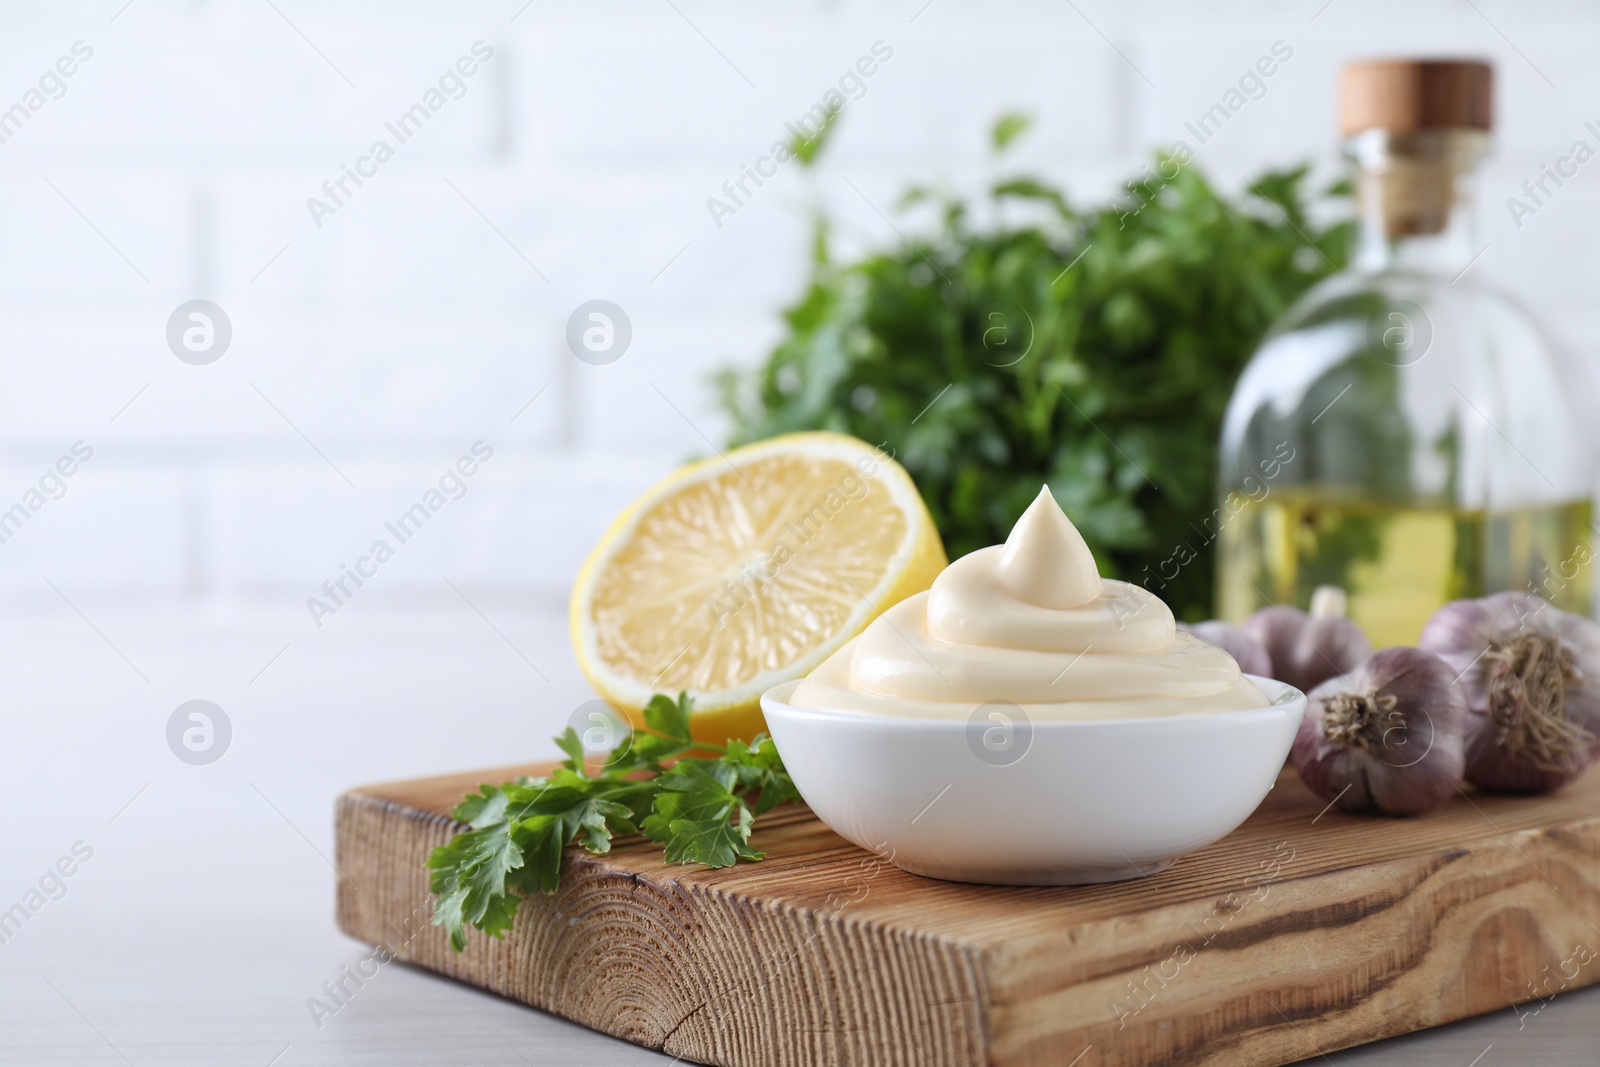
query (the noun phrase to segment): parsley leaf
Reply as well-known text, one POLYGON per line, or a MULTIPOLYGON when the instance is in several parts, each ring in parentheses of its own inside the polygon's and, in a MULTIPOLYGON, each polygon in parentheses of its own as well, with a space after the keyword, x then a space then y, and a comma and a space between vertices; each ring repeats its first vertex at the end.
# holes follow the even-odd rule
POLYGON ((771 739, 763 735, 750 742, 734 738, 723 748, 694 741, 689 727, 691 702, 686 693, 674 699, 658 693, 644 709, 645 725, 607 754, 598 773, 591 775, 581 739, 570 726, 554 740, 567 757, 549 776, 481 787, 458 802, 452 814, 469 827, 429 855, 430 888, 435 897, 433 923, 447 929, 454 950, 464 950, 468 925, 500 938, 511 928, 523 897, 557 890, 564 848, 574 843, 595 854, 608 853, 615 838, 643 834, 662 844, 668 862, 722 867, 764 856, 749 843, 756 817, 781 803, 800 799, 771 739), (688 755, 692 750, 719 750, 715 757, 688 755))
POLYGON ((741 784, 738 768, 727 760, 683 759, 657 781, 661 791, 656 798, 652 815, 641 825, 645 834, 664 845, 668 862, 693 862, 712 867, 730 866, 742 859, 760 860, 763 856, 748 845, 755 813, 735 789, 741 784))
POLYGON ((447 846, 435 850, 428 863, 434 870, 430 887, 440 899, 434 920, 451 931, 453 947, 461 948, 461 924, 471 924, 492 933, 508 928, 510 920, 503 903, 504 887, 515 869, 522 867, 524 860, 522 849, 513 839, 510 821, 501 821, 456 836, 447 846))
POLYGON ((736 739, 729 742, 724 761, 732 766, 742 786, 756 791, 757 798, 753 806, 753 814, 758 816, 781 803, 799 800, 799 795, 780 758, 770 737, 761 735, 752 744, 736 739))
POLYGON ((557 745, 568 757, 563 766, 575 770, 582 765, 585 759, 585 753, 581 739, 573 727, 569 726, 554 739, 557 745))
POLYGON ((670 824, 670 836, 666 842, 665 855, 669 862, 697 863, 714 868, 730 866, 741 860, 761 860, 764 854, 751 848, 748 842, 753 825, 754 817, 747 806, 738 803, 730 808, 737 817, 733 825, 721 813, 711 818, 695 820, 677 819, 670 824))

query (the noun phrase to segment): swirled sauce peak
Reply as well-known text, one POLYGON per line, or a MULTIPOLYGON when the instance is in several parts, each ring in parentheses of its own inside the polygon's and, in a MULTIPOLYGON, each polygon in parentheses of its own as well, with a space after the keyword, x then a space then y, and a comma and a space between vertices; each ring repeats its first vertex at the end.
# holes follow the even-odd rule
POLYGON ((1018 704, 1031 718, 1088 720, 1177 716, 1264 707, 1268 701, 1226 652, 1176 629, 1172 613, 1158 597, 1138 585, 1102 578, 1083 538, 1045 487, 1016 523, 1005 544, 978 550, 950 564, 928 589, 893 606, 809 675, 790 698, 796 706, 823 711, 964 719, 981 703, 999 700, 1018 704))
POLYGON ((1080 608, 1097 599, 1102 593, 1102 581, 1090 550, 1079 532, 1053 498, 1047 486, 1043 486, 1039 494, 1017 522, 1004 545, 995 569, 999 583, 1020 601, 1048 609, 1080 608))

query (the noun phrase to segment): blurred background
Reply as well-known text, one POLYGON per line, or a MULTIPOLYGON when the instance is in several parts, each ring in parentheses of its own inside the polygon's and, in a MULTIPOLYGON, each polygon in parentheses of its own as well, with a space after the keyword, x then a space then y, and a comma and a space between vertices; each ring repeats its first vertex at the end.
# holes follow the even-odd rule
MULTIPOLYGON (((1227 191, 1266 167, 1311 162, 1319 183, 1337 178, 1337 71, 1355 55, 1405 54, 1486 56, 1496 63, 1496 149, 1479 188, 1480 272, 1519 293, 1591 360, 1600 356, 1600 318, 1588 289, 1600 241, 1600 183, 1585 167, 1532 215, 1514 219, 1506 201, 1600 123, 1599 9, 1575 2, 1021 2, 828 0, 752 5, 666 0, 579 5, 519 0, 441 4, 256 0, 0 3, 0 510, 20 501, 80 441, 93 455, 0 544, 0 684, 7 695, 0 767, 2 906, 80 838, 96 849, 67 892, 0 951, 8 1011, 65 1027, 74 1017, 23 973, 84 940, 150 947, 248 908, 290 915, 332 945, 331 803, 352 783, 538 759, 588 689, 573 664, 564 621, 567 589, 586 550, 625 503, 679 461, 723 444, 731 432, 710 380, 719 367, 756 365, 786 335, 780 311, 800 297, 809 271, 812 206, 826 206, 840 256, 903 239, 894 204, 907 183, 941 181, 965 191, 994 180, 990 125, 1007 110, 1033 117, 1005 165, 1050 179, 1083 205, 1099 204, 1176 139, 1264 54, 1288 51, 1274 76, 1200 148, 1195 166, 1227 191), (494 456, 356 595, 318 625, 305 606, 478 441, 494 456), (784 165, 726 212, 710 208, 866 55, 878 60, 844 105, 821 165, 784 165), (212 700, 232 729, 224 758, 200 768, 174 759, 165 731, 177 705, 212 700), (632 328, 626 352, 605 365, 575 359, 565 338, 574 309, 597 298, 620 306, 632 328), (232 330, 224 352, 202 366, 176 357, 168 319, 191 299, 214 301, 232 330), (401 140, 387 129, 433 91, 443 102, 401 140), (394 157, 362 164, 381 137, 394 157)), ((284 995, 261 1009, 299 1027, 327 962, 285 963, 284 995)), ((187 993, 193 1005, 233 995, 224 973, 187 993)))

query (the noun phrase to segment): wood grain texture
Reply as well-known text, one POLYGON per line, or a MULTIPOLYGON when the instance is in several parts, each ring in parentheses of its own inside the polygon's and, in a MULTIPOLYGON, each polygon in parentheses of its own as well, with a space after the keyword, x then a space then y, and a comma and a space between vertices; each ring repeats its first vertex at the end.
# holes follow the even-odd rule
POLYGON ((501 942, 473 933, 465 953, 453 955, 441 930, 429 926, 425 856, 458 828, 447 811, 469 788, 541 769, 513 768, 357 788, 340 798, 337 815, 340 927, 352 936, 389 947, 398 957, 688 1060, 742 1067, 840 1065, 1128 1067, 1159 1064, 1276 1065, 1510 1006, 1600 981, 1600 773, 1551 798, 1508 798, 1466 794, 1419 820, 1371 819, 1328 812, 1288 771, 1253 817, 1233 835, 1150 878, 1110 886, 993 889, 911 876, 834 835, 800 807, 764 816, 755 837, 767 860, 716 871, 664 864, 658 845, 630 840, 603 858, 569 850, 559 892, 524 904, 513 932, 501 942))

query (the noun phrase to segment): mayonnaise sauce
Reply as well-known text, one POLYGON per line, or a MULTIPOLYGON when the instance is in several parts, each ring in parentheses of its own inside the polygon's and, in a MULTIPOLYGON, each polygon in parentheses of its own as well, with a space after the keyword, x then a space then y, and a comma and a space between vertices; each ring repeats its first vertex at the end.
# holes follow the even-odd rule
POLYGON ((1225 651, 1175 629, 1173 613, 1158 597, 1137 585, 1101 578, 1087 544, 1045 487, 1017 522, 1005 544, 978 550, 949 564, 929 589, 893 606, 805 678, 790 699, 794 706, 822 711, 915 717, 967 718, 979 704, 999 700, 1018 704, 1031 719, 1090 720, 1169 717, 1265 707, 1269 702, 1225 651))

